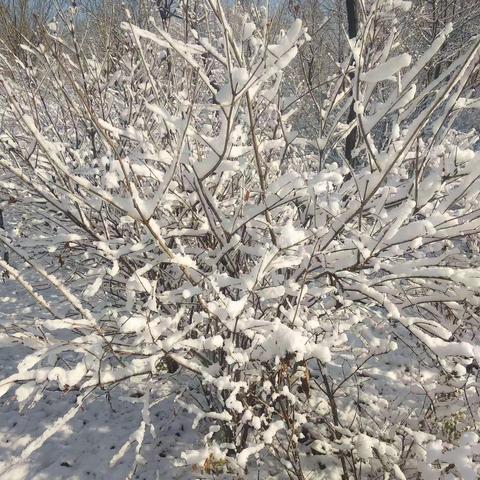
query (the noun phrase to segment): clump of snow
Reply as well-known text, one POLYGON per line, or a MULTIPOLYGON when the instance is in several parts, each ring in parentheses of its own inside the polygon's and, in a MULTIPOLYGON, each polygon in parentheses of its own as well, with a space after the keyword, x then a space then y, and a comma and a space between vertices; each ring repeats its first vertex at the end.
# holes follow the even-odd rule
POLYGON ((280 248, 287 248, 300 243, 306 238, 306 234, 303 230, 297 229, 293 226, 293 221, 288 221, 286 225, 281 229, 280 234, 278 238, 277 243, 280 248))
POLYGON ((410 65, 412 58, 409 54, 405 53, 392 58, 377 66, 365 73, 360 76, 361 80, 368 83, 376 83, 387 80, 394 80, 393 76, 401 70, 406 67, 410 65))

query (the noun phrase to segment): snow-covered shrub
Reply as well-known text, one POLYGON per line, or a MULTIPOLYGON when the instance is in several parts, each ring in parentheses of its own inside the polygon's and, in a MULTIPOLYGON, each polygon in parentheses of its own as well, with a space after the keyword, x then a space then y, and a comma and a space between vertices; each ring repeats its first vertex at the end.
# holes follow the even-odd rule
POLYGON ((1 142, 2 191, 9 190, 19 221, 0 239, 12 252, 12 264, 0 263, 46 311, 30 329, 8 337, 33 349, 14 374, 0 382, 2 396, 12 389, 21 407, 41 401, 47 386, 78 393, 76 404, 41 436, 27 446, 21 458, 26 458, 101 392, 113 396, 117 390, 141 394, 142 421, 112 460, 112 467, 130 447, 137 449, 133 471, 141 464, 144 438, 156 432, 149 411, 160 383, 177 378, 182 388, 177 400, 203 434, 203 443, 183 452, 183 462, 205 472, 241 475, 258 459, 270 454, 279 461, 278 478, 414 478, 477 477, 479 448, 475 428, 479 410, 477 377, 480 348, 476 334, 480 288, 479 257, 473 245, 480 228, 480 154, 473 150, 477 134, 453 131, 450 126, 459 110, 479 104, 464 87, 478 66, 479 39, 471 43, 431 85, 417 87, 416 80, 449 35, 448 26, 418 59, 403 51, 394 25, 396 9, 408 8, 407 1, 373 2, 348 58, 326 88, 316 138, 301 138, 292 119, 301 119, 295 99, 283 97, 284 72, 308 36, 299 19, 271 45, 266 44, 268 15, 260 25, 246 19, 241 29, 232 30, 220 4, 212 0, 188 27, 175 18, 168 29, 151 19, 149 30, 124 22, 124 42, 103 58, 80 48, 72 19, 65 17, 51 28, 49 46, 24 45, 32 60, 30 65, 4 66, 0 95, 8 107, 1 142), (357 167, 342 160, 343 142, 353 126, 358 128, 357 167), (30 285, 29 274, 42 278, 63 300, 53 305, 30 285), (342 123, 353 100, 357 117, 351 125, 342 123))

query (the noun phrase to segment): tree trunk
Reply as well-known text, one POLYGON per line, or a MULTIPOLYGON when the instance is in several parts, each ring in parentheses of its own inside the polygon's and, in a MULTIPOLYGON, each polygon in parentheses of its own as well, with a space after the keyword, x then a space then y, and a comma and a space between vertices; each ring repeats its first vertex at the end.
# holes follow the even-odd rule
MULTIPOLYGON (((4 230, 5 228, 4 221, 3 212, 0 208, 0 228, 4 230)), ((9 260, 9 255, 7 250, 5 250, 3 254, 3 258, 5 262, 8 262, 9 260)))
POLYGON ((355 38, 358 32, 358 24, 357 13, 356 0, 346 0, 347 19, 348 25, 348 35, 350 39, 355 38))
MULTIPOLYGON (((350 39, 355 38, 358 32, 358 22, 356 0, 346 0, 346 6, 348 26, 348 35, 350 39)), ((352 153, 355 147, 357 136, 357 129, 355 126, 348 135, 345 142, 345 156, 348 162, 352 165, 352 153)), ((352 100, 346 123, 350 124, 355 118, 354 104, 352 100)))

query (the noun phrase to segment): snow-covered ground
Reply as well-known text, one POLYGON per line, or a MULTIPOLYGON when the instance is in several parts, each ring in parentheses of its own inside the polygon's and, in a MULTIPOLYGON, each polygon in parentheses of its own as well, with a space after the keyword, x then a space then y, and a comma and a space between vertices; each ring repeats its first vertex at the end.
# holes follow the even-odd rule
MULTIPOLYGON (((121 392, 115 391, 109 402, 104 394, 94 399, 56 434, 26 460, 22 460, 21 456, 26 447, 74 405, 76 397, 74 392, 64 393, 56 391, 46 392, 44 400, 20 413, 12 390, 0 400, 0 479, 4 480, 119 479, 127 477, 134 463, 135 446, 111 469, 109 462, 141 421, 141 405, 122 400, 121 392)), ((191 422, 174 402, 175 392, 170 385, 156 385, 152 389, 160 401, 152 410, 152 422, 156 428, 156 439, 147 432, 146 441, 141 452, 146 461, 131 478, 150 480, 155 479, 181 479, 200 478, 192 472, 191 467, 182 466, 180 453, 195 442, 196 433, 191 430, 191 422)), ((14 280, 6 279, 0 283, 0 329, 21 332, 23 328, 31 328, 34 315, 42 315, 36 308, 32 300, 14 280)), ((0 377, 4 378, 15 371, 18 361, 31 351, 20 344, 12 345, 1 342, 0 347, 0 377)), ((49 292, 42 292, 47 297, 49 292)))

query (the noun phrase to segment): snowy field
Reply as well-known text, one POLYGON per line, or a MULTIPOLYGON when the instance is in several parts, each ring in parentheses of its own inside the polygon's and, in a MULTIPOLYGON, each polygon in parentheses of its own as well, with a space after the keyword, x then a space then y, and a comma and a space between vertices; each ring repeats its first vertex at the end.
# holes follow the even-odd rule
MULTIPOLYGON (((141 418, 141 406, 130 401, 121 401, 117 391, 109 403, 103 394, 96 399, 92 398, 86 409, 81 411, 75 418, 62 428, 26 461, 21 459, 22 452, 51 425, 74 405, 76 396, 74 392, 65 393, 52 391, 47 392, 43 401, 19 413, 19 405, 12 395, 6 395, 0 401, 0 478, 7 480, 76 480, 99 479, 113 480, 127 477, 133 465, 135 453, 134 448, 111 469, 109 463, 124 441, 137 428, 141 418)), ((175 467, 175 463, 184 464, 179 454, 196 439, 191 429, 191 422, 173 403, 176 392, 170 385, 158 386, 159 403, 151 411, 157 426, 156 439, 147 440, 142 453, 147 463, 139 467, 133 478, 149 480, 156 479, 192 479, 191 467, 175 467)), ((21 338, 23 328, 31 328, 34 319, 42 316, 35 303, 14 280, 6 279, 0 283, 0 329, 16 333, 21 338)), ((3 338, 0 347, 0 371, 3 379, 16 370, 16 366, 31 350, 18 344, 12 344, 3 338)), ((37 284, 40 292, 46 286, 37 284)), ((45 298, 55 299, 44 292, 45 298)))

